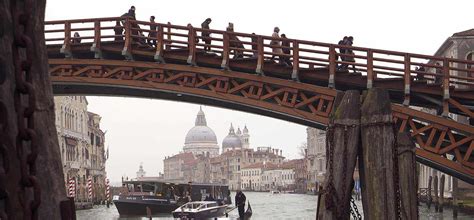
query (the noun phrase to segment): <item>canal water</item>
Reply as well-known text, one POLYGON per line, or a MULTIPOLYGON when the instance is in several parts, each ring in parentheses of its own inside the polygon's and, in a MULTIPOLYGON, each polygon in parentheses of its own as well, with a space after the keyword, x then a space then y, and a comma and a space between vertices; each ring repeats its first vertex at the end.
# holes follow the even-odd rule
MULTIPOLYGON (((285 194, 273 195, 269 193, 261 192, 244 192, 253 210, 253 214, 252 219, 257 220, 277 219, 314 220, 316 215, 317 196, 296 194, 285 194)), ((88 210, 77 210, 77 216, 79 220, 106 220, 110 219, 114 220, 118 219, 123 220, 144 220, 147 218, 121 218, 115 206, 110 206, 110 208, 106 208, 105 206, 96 206, 92 209, 88 210)), ((430 211, 424 205, 419 207, 420 213, 420 219, 432 220, 445 219, 452 219, 452 209, 445 208, 443 214, 434 212, 434 206, 432 206, 430 211)), ((461 213, 459 213, 457 219, 474 219, 474 216, 461 213)), ((230 213, 228 218, 221 218, 224 219, 238 219, 238 214, 236 210, 230 213)), ((163 215, 152 219, 169 220, 173 219, 171 215, 163 215)), ((358 209, 362 211, 361 203, 357 200, 358 209)))

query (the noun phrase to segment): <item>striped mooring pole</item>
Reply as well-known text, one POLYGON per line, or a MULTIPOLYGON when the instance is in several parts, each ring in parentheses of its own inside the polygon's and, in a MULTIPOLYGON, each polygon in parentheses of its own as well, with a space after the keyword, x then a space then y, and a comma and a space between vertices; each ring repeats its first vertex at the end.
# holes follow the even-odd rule
POLYGON ((87 184, 88 193, 88 197, 92 202, 92 177, 89 176, 87 184))
POLYGON ((69 197, 75 197, 76 188, 75 184, 75 180, 72 178, 70 179, 69 180, 69 184, 68 191, 69 197))
POLYGON ((109 180, 107 177, 105 183, 106 189, 106 193, 105 191, 106 197, 106 202, 107 208, 109 208, 110 198, 110 191, 109 184, 109 180))

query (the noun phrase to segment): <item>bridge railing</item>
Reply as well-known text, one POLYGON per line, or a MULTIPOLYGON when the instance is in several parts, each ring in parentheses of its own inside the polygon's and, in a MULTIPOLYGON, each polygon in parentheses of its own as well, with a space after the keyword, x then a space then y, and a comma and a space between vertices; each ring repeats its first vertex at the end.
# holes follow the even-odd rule
POLYGON ((447 115, 450 107, 456 108, 468 115, 473 115, 472 111, 461 106, 455 101, 450 99, 450 93, 453 88, 474 88, 474 61, 384 50, 333 44, 286 38, 275 38, 268 36, 218 30, 204 30, 191 25, 181 26, 168 23, 153 23, 120 17, 113 18, 80 19, 74 20, 52 21, 46 22, 45 32, 46 44, 62 44, 61 52, 67 55, 72 47, 90 44, 91 51, 100 52, 101 44, 107 42, 124 43, 122 54, 130 58, 135 52, 143 50, 155 50, 155 58, 160 59, 167 50, 179 49, 188 51, 188 63, 196 65, 196 54, 207 50, 216 54, 222 58, 221 67, 227 69, 232 60, 245 59, 256 59, 256 73, 263 73, 269 60, 280 61, 285 64, 293 79, 297 80, 300 71, 322 68, 329 71, 328 87, 335 88, 336 77, 344 77, 346 73, 365 76, 367 88, 371 88, 380 80, 403 80, 405 96, 404 104, 409 106, 411 86, 424 84, 438 88, 443 97, 443 114, 447 115), (157 30, 150 30, 152 25, 156 25, 157 30), (203 32, 209 33, 209 37, 203 37, 203 32), (80 37, 74 37, 75 32, 79 33, 80 37))

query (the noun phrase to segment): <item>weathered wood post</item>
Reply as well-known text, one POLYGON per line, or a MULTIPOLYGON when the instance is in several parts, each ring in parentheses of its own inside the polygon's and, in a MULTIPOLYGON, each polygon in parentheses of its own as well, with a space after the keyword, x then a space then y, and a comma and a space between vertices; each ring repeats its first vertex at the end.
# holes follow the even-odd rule
POLYGON ((395 136, 392 121, 392 115, 390 99, 387 91, 377 88, 373 88, 368 91, 361 108, 361 135, 363 160, 364 164, 363 168, 364 176, 364 189, 362 198, 366 205, 364 208, 364 218, 371 220, 383 219, 388 220, 394 220, 398 218, 399 199, 397 191, 398 179, 396 175, 398 172, 398 165, 394 162, 396 158, 395 136))
POLYGON ((432 178, 433 180, 432 176, 429 176, 428 186, 427 197, 427 205, 428 209, 430 209, 432 201, 432 192, 431 194, 432 190, 431 191, 432 187, 432 178))
POLYGON ((453 218, 457 218, 458 212, 458 182, 457 178, 453 177, 453 189, 452 193, 453 203, 452 209, 453 207, 453 218))
POLYGON ((0 162, 0 219, 61 219, 60 207, 65 207, 63 213, 74 213, 67 204, 71 204, 66 195, 62 166, 55 123, 53 93, 48 71, 48 63, 44 35, 45 0, 31 1, 11 0, 0 3, 1 18, 0 29, 0 153, 2 158, 0 162))
POLYGON ((398 147, 399 161, 398 167, 400 175, 399 176, 401 199, 403 207, 403 211, 400 219, 407 220, 418 220, 417 191, 417 178, 418 176, 416 172, 416 160, 415 149, 416 147, 409 133, 402 132, 404 133, 398 133, 397 138, 398 147))
POLYGON ((358 91, 346 91, 338 107, 331 115, 327 135, 327 145, 328 171, 326 174, 326 181, 324 185, 324 193, 319 196, 322 196, 317 218, 323 220, 349 219, 350 209, 350 199, 353 186, 353 174, 355 166, 358 149, 360 129, 360 96, 358 91))
POLYGON ((439 212, 443 212, 444 195, 444 188, 445 180, 445 176, 443 173, 440 178, 440 187, 439 204, 439 212))
POLYGON ((438 176, 436 175, 432 178, 434 179, 433 183, 434 195, 434 200, 433 200, 435 207, 435 211, 438 212, 438 207, 439 209, 438 204, 439 206, 438 201, 438 176))

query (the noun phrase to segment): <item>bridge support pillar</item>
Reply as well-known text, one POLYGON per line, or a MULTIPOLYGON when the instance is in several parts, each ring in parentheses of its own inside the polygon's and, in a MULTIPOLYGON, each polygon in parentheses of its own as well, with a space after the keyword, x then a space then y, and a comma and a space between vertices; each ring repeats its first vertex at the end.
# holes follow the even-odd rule
POLYGON ((398 218, 399 203, 400 205, 398 190, 398 159, 397 148, 395 145, 395 135, 393 127, 391 105, 389 96, 387 91, 376 88, 369 89, 361 107, 361 132, 362 156, 363 166, 360 171, 362 172, 361 179, 363 183, 362 187, 363 201, 364 215, 366 219, 383 219, 394 220, 398 218))
POLYGON ((324 193, 320 194, 321 198, 318 211, 317 218, 321 220, 349 219, 349 214, 351 195, 353 184, 353 176, 358 150, 360 126, 360 96, 358 91, 347 91, 344 95, 340 104, 333 113, 333 116, 329 123, 327 135, 328 161, 327 165, 329 172, 326 173, 326 182, 324 186, 324 193))
POLYGON ((415 151, 416 147, 409 133, 402 132, 404 133, 398 133, 397 137, 399 164, 398 163, 399 174, 400 192, 400 196, 403 213, 401 216, 402 220, 418 220, 418 214, 417 179, 418 178, 416 166, 416 156, 415 151))

